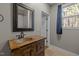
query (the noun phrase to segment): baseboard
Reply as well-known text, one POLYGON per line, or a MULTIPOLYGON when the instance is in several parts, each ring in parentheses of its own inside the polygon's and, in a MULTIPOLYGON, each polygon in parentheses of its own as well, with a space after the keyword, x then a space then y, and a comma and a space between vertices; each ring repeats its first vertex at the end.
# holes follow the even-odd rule
POLYGON ((58 47, 54 45, 50 45, 50 48, 55 48, 61 51, 67 52, 68 53, 74 56, 78 56, 78 54, 68 51, 62 48, 58 47))

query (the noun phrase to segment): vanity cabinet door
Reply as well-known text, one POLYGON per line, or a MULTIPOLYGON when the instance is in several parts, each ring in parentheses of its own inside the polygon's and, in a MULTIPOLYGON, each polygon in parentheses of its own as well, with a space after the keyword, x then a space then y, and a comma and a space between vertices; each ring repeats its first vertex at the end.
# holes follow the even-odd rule
POLYGON ((28 50, 24 50, 24 56, 30 56, 31 55, 30 51, 32 50, 30 49, 26 49, 28 50))
POLYGON ((13 57, 14 56, 23 56, 22 52, 19 48, 14 50, 12 52, 13 57))
POLYGON ((34 56, 35 54, 35 45, 34 44, 30 44, 28 45, 27 45, 21 48, 21 50, 24 56, 34 56))
POLYGON ((44 40, 41 40, 37 42, 36 47, 36 55, 40 55, 38 56, 44 55, 44 40))
POLYGON ((31 52, 31 45, 27 45, 20 48, 20 49, 22 52, 23 56, 30 56, 31 55, 30 50, 31 52))
POLYGON ((35 56, 36 54, 35 55, 36 51, 36 44, 34 42, 31 47, 31 51, 29 52, 31 52, 31 56, 35 56))
POLYGON ((41 51, 41 52, 36 55, 38 56, 44 56, 44 51, 41 51))

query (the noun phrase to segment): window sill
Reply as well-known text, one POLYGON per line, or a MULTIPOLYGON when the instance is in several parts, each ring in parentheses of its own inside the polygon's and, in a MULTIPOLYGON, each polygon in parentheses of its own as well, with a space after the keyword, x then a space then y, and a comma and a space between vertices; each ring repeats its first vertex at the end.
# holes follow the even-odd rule
POLYGON ((79 30, 79 28, 61 28, 64 30, 79 30))

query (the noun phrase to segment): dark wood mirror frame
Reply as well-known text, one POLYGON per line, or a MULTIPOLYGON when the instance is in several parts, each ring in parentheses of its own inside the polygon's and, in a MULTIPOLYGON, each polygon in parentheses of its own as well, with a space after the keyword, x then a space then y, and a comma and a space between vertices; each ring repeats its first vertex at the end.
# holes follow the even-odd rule
POLYGON ((32 9, 28 7, 28 9, 24 4, 18 3, 14 3, 12 4, 13 6, 13 32, 17 32, 26 31, 34 31, 34 10, 32 10, 32 9), (21 8, 27 9, 32 11, 32 25, 31 23, 32 27, 33 28, 18 28, 18 23, 17 25, 18 21, 18 14, 17 13, 18 9, 17 8, 18 6, 23 7, 21 8))

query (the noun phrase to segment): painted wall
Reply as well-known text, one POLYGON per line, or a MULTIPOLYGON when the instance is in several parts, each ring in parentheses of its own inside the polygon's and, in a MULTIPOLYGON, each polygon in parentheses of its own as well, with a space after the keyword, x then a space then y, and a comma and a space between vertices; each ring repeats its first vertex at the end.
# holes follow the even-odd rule
POLYGON ((61 37, 58 37, 56 33, 56 24, 57 18, 56 20, 57 16, 57 4, 54 4, 51 8, 51 41, 50 39, 51 44, 56 46, 67 50, 75 53, 79 54, 79 29, 63 29, 63 35, 62 33, 61 37))
MULTIPOLYGON (((9 55, 8 51, 9 52, 8 44, 8 40, 12 38, 15 38, 16 36, 16 34, 20 34, 16 32, 16 33, 14 32, 12 32, 12 5, 10 4, 4 3, 6 4, 0 4, 0 15, 1 13, 4 17, 4 21, 2 22, 0 22, 0 55, 9 55)), ((35 10, 34 13, 34 31, 29 32, 25 32, 26 36, 31 35, 37 34, 41 34, 41 11, 43 11, 49 14, 50 13, 49 8, 50 7, 46 4, 24 4, 34 9, 35 10)))

